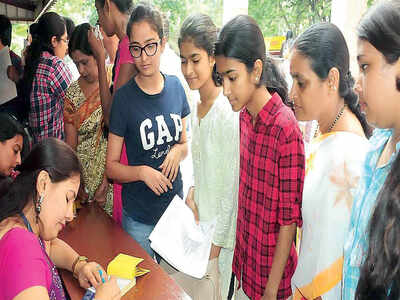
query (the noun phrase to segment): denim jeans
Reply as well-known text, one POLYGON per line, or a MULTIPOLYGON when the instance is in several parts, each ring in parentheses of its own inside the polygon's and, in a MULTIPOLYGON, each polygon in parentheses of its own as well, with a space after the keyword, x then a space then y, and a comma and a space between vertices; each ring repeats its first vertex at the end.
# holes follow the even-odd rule
POLYGON ((150 242, 149 237, 155 226, 156 225, 150 225, 138 222, 132 219, 123 208, 122 217, 122 226, 125 231, 134 238, 149 255, 154 258, 155 253, 150 246, 150 242))

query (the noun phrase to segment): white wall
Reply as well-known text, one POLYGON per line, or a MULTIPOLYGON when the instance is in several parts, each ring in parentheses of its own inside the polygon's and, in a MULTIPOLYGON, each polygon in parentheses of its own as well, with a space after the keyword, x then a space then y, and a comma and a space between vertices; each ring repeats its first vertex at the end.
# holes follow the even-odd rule
POLYGON ((350 55, 350 69, 354 77, 358 77, 358 68, 356 58, 357 42, 356 29, 360 19, 367 9, 366 0, 332 0, 332 7, 331 22, 338 26, 341 30, 344 35, 349 49, 350 55))
POLYGON ((225 24, 230 20, 236 16, 240 14, 248 14, 248 0, 224 0, 223 3, 223 24, 225 24))

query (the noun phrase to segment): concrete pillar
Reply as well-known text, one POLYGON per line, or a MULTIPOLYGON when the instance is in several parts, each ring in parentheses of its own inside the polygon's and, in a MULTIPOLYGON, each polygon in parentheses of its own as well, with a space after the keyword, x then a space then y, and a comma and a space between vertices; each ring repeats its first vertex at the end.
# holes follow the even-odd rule
POLYGON ((358 67, 356 59, 357 41, 356 29, 359 22, 362 16, 367 10, 367 0, 332 0, 331 22, 338 26, 344 35, 349 49, 350 55, 350 69, 354 77, 358 77, 358 67))
POLYGON ((224 0, 223 3, 223 24, 225 24, 230 20, 236 16, 240 14, 248 14, 248 0, 224 0))

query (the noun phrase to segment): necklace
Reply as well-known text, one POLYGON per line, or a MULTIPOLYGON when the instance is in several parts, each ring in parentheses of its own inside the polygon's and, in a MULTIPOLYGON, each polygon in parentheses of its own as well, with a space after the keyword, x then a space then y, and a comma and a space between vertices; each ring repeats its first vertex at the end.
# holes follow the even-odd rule
POLYGON ((19 214, 28 230, 32 233, 33 233, 32 227, 31 226, 24 213, 22 212, 19 213, 19 214))
POLYGON ((317 125, 315 129, 314 136, 313 137, 315 138, 319 136, 320 134, 319 128, 319 124, 317 122, 317 125))
POLYGON ((329 127, 327 131, 327 132, 331 132, 331 131, 336 124, 337 122, 343 114, 345 107, 347 106, 346 103, 345 103, 337 115, 335 119, 329 127))

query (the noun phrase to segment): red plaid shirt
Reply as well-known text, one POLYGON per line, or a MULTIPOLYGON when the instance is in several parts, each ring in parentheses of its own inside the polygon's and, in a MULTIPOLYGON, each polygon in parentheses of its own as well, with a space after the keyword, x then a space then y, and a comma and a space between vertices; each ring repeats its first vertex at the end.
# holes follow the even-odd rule
POLYGON ((60 139, 64 139, 64 129, 63 112, 64 106, 63 99, 65 92, 72 80, 72 76, 68 68, 60 58, 52 55, 48 52, 43 52, 34 76, 30 98, 30 104, 29 123, 33 133, 34 144, 48 137, 55 137, 60 139))
MULTIPOLYGON (((257 300, 263 296, 272 264, 279 233, 280 226, 296 223, 302 226, 301 209, 305 164, 304 147, 301 133, 291 109, 284 105, 279 95, 275 93, 269 101, 259 113, 254 128, 250 113, 245 109, 240 113, 240 179, 236 242, 233 263, 233 272, 241 283, 243 291, 250 299, 257 300)), ((293 242, 290 253, 279 288, 277 299, 287 299, 291 294, 291 279, 297 264, 297 255, 293 242)))

